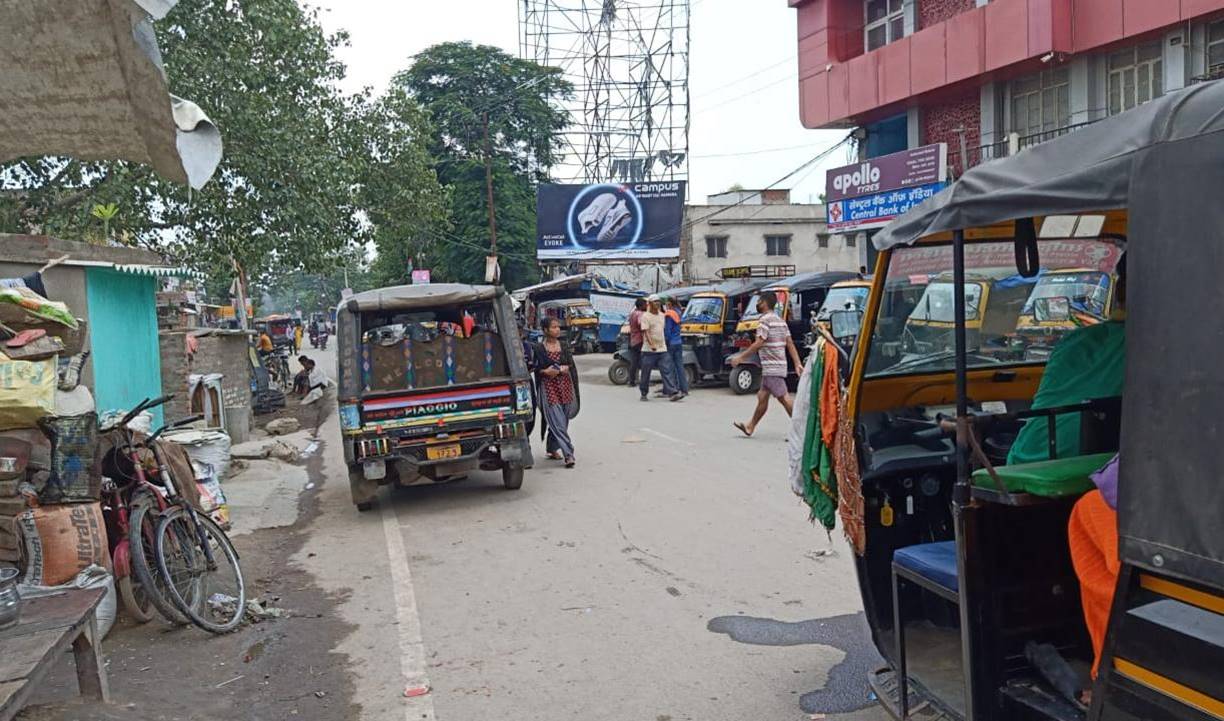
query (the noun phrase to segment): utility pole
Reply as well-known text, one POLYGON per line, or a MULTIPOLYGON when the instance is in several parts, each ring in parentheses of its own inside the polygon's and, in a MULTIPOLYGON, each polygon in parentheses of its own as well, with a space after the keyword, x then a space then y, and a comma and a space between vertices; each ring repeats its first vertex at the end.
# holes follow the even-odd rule
POLYGON ((490 253, 495 259, 497 255, 497 235, 494 204, 494 196, 491 159, 491 144, 489 134, 489 125, 488 112, 483 112, 483 125, 485 148, 485 163, 487 194, 488 215, 490 238, 490 253))

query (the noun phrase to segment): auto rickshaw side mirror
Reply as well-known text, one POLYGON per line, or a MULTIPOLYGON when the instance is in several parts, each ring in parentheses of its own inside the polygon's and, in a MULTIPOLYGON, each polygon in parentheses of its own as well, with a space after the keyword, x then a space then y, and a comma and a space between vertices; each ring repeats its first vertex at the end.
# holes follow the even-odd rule
POLYGON ((1054 296, 1035 299, 1034 304, 1034 319, 1039 322, 1063 322, 1071 319, 1070 300, 1067 296, 1054 296))
POLYGON ((843 343, 848 340, 852 342, 857 336, 861 328, 863 319, 863 310, 833 310, 830 315, 831 333, 836 340, 843 343))

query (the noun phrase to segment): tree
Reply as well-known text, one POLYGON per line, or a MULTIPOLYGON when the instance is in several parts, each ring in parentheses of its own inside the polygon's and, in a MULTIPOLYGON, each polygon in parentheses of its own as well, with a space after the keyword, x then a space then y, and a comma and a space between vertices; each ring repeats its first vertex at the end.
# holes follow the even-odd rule
POLYGON ((365 211, 377 255, 371 273, 378 286, 406 283, 409 266, 425 267, 435 254, 449 227, 447 215, 447 196, 440 185, 427 147, 432 135, 432 129, 423 110, 402 88, 393 87, 364 114, 367 162, 362 178, 360 202, 365 211))
POLYGON ((171 89, 200 104, 221 129, 225 145, 223 161, 212 181, 199 193, 160 179, 149 168, 122 162, 86 162, 56 158, 29 158, 0 168, 8 193, 0 204, 0 218, 5 230, 49 232, 71 238, 98 234, 97 221, 88 214, 94 205, 114 203, 120 210, 109 222, 109 231, 129 242, 159 250, 218 276, 229 276, 233 256, 256 284, 285 271, 325 269, 361 240, 363 229, 357 203, 358 181, 365 158, 360 133, 363 104, 338 92, 337 83, 345 73, 333 52, 347 37, 323 33, 315 10, 304 11, 295 0, 182 0, 156 28, 171 89))
POLYGON ((433 127, 431 149, 438 162, 438 178, 448 190, 449 229, 434 229, 432 263, 444 278, 468 282, 484 280, 484 258, 490 246, 485 173, 486 160, 492 169, 499 251, 505 286, 531 283, 538 275, 535 262, 535 189, 560 157, 561 135, 569 120, 556 101, 570 96, 572 87, 559 70, 516 58, 496 48, 463 42, 438 44, 417 55, 413 64, 395 77, 392 88, 411 96, 427 112, 433 127))

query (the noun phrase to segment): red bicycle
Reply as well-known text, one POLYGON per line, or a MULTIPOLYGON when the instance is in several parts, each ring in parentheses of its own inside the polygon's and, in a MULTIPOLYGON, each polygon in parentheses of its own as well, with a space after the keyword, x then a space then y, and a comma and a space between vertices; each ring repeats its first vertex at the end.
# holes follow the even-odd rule
POLYGON ((128 424, 141 413, 169 401, 174 396, 165 396, 154 400, 146 399, 106 430, 119 436, 120 440, 114 447, 113 456, 103 459, 110 482, 103 485, 103 510, 112 542, 112 564, 118 593, 125 609, 134 620, 144 624, 153 619, 155 608, 168 622, 184 626, 190 619, 173 604, 170 588, 158 576, 155 550, 157 525, 162 514, 171 507, 165 487, 149 480, 146 465, 159 463, 155 441, 164 431, 192 423, 204 417, 199 415, 166 425, 148 437, 139 440, 128 424))

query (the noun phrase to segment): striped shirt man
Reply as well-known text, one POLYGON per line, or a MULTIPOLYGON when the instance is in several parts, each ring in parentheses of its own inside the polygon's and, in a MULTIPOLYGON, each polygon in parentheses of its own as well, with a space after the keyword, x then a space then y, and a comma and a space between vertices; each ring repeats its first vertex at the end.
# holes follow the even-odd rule
POLYGON ((789 327, 773 309, 760 316, 757 332, 758 339, 763 340, 765 344, 758 350, 763 377, 786 377, 788 372, 786 353, 787 349, 787 341, 790 336, 789 327))

